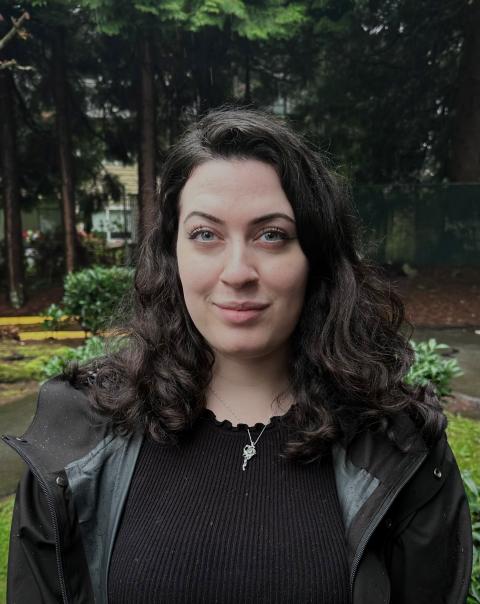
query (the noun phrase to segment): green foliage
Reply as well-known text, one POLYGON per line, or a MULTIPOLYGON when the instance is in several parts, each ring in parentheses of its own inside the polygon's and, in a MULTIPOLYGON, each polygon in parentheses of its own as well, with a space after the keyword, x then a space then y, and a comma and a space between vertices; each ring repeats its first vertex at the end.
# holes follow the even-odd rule
POLYGON ((285 39, 291 38, 297 31, 299 26, 306 21, 305 4, 300 2, 283 3, 273 0, 255 5, 241 0, 197 0, 193 2, 182 0, 170 0, 166 2, 158 2, 158 0, 145 0, 138 2, 127 0, 83 0, 82 5, 95 11, 97 26, 101 31, 110 35, 126 34, 137 28, 152 26, 152 19, 157 18, 157 26, 174 23, 182 25, 188 31, 198 32, 204 28, 213 27, 223 30, 227 23, 239 36, 252 40, 267 40, 272 38, 285 39))
POLYGON ((87 339, 84 345, 76 348, 67 348, 57 355, 52 357, 43 367, 42 376, 45 379, 59 375, 71 361, 76 361, 81 364, 105 354, 105 341, 102 337, 96 336, 87 339))
POLYGON ((449 443, 452 449, 461 472, 468 498, 472 518, 474 547, 474 556, 470 594, 466 604, 480 604, 480 467, 478 463, 480 456, 480 422, 457 415, 447 413, 448 423, 447 431, 449 443))
POLYGON ((12 384, 17 382, 35 380, 41 380, 43 376, 43 370, 44 366, 52 356, 64 353, 69 348, 60 344, 50 342, 43 344, 27 344, 21 347, 17 342, 0 343, 0 382, 12 384))
POLYGON ((51 304, 49 307, 40 313, 40 316, 44 316, 46 317, 42 324, 43 328, 49 330, 57 330, 60 328, 62 320, 64 317, 64 311, 59 305, 55 304, 51 304))
POLYGON ((470 472, 466 471, 462 475, 463 480, 468 497, 470 510, 472 518, 473 548, 473 557, 472 580, 470 588, 470 593, 466 604, 480 604, 480 487, 479 483, 475 482, 472 477, 470 472))
POLYGON ((0 501, 0 603, 6 602, 6 577, 9 539, 11 520, 11 516, 13 511, 14 497, 10 497, 0 501))
POLYGON ((119 337, 111 337, 107 340, 99 336, 92 336, 86 340, 85 344, 79 347, 62 349, 58 354, 50 358, 48 362, 42 367, 42 378, 48 379, 61 373, 72 360, 82 364, 104 355, 110 352, 114 352, 120 349, 124 344, 124 340, 119 337))
POLYGON ((297 101, 294 107, 295 118, 311 140, 328 149, 342 167, 343 172, 353 175, 357 183, 402 181, 445 176, 450 154, 451 117, 455 112, 455 97, 450 94, 452 73, 458 73, 462 21, 465 17, 466 2, 442 3, 442 11, 432 2, 370 2, 359 0, 353 2, 323 1, 309 5, 307 23, 295 45, 289 48, 290 56, 285 52, 282 72, 290 74, 293 87, 289 87, 289 96, 297 101))
POLYGON ((211 26, 223 28, 227 19, 231 19, 232 30, 239 34, 240 36, 250 40, 267 40, 272 38, 283 39, 291 38, 297 31, 299 26, 306 20, 305 13, 305 6, 300 3, 294 3, 280 4, 276 2, 265 3, 261 6, 253 6, 239 0, 207 0, 198 4, 196 10, 192 11, 189 26, 192 31, 197 31, 201 28, 211 26))
MULTIPOLYGON (((105 327, 107 322, 113 315, 119 303, 131 288, 132 276, 132 270, 121 267, 112 267, 108 268, 97 266, 67 275, 64 285, 64 295, 61 305, 63 313, 80 324, 85 331, 89 331, 95 334, 105 327)), ((58 312, 57 307, 53 311, 58 312)))
POLYGON ((438 351, 450 348, 444 344, 439 344, 432 338, 425 342, 421 342, 417 343, 412 340, 410 343, 415 353, 415 361, 405 379, 405 383, 412 384, 426 385, 430 382, 434 386, 439 397, 447 396, 451 391, 450 383, 453 378, 463 375, 456 359, 445 359, 440 355, 438 351))
POLYGON ((251 40, 261 40, 266 41, 271 39, 284 40, 290 39, 297 34, 301 25, 306 22, 304 6, 299 3, 288 3, 284 6, 267 7, 263 10, 260 10, 256 7, 251 7, 249 19, 238 24, 237 31, 239 35, 251 40))
MULTIPOLYGON (((82 246, 87 257, 88 265, 100 265, 105 267, 110 266, 121 266, 126 264, 126 246, 111 248, 108 245, 105 233, 97 232, 93 232, 82 237, 82 246)), ((123 225, 117 225, 119 230, 123 230, 123 225)))
POLYGON ((462 471, 470 471, 475 482, 480 485, 480 464, 477 462, 480 458, 480 422, 457 415, 453 415, 447 412, 448 424, 447 431, 448 439, 453 450, 459 466, 462 471))

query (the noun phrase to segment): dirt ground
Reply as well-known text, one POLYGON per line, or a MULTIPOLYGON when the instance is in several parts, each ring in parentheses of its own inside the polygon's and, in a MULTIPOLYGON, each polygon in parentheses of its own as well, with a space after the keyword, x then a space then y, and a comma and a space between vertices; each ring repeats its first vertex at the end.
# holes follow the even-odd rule
POLYGON ((473 327, 480 328, 480 267, 433 267, 429 269, 419 270, 418 275, 410 278, 405 276, 391 279, 397 285, 406 304, 407 317, 416 327, 473 327))
POLYGON ((59 286, 55 286, 37 291, 28 297, 26 304, 21 308, 17 310, 11 308, 8 304, 6 295, 3 291, 0 295, 0 316, 6 317, 9 316, 27 316, 36 315, 41 311, 47 308, 50 304, 54 303, 58 304, 61 300, 63 295, 63 287, 59 286))
MULTIPOLYGON (((407 316, 413 325, 420 327, 473 327, 480 328, 480 267, 429 267, 418 269, 417 276, 409 277, 402 275, 390 275, 390 279, 399 291, 406 302, 407 316)), ((8 306, 5 295, 0 296, 0 316, 8 316, 31 315, 36 314, 52 303, 59 303, 62 297, 62 287, 53 287, 38 292, 29 299, 24 307, 16 311, 8 306)))

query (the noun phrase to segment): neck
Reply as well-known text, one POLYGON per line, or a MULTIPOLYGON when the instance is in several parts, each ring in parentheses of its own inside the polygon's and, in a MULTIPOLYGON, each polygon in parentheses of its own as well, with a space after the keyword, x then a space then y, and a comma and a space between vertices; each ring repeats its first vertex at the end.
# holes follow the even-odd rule
POLYGON ((274 356, 260 358, 244 359, 217 354, 215 360, 210 387, 206 395, 207 401, 206 406, 213 411, 219 420, 228 419, 234 426, 238 423, 245 423, 252 425, 257 422, 266 423, 272 415, 283 415, 293 403, 289 390, 287 350, 284 350, 274 356), (280 395, 277 401, 273 400, 280 395), (213 394, 212 389, 217 396, 213 394))

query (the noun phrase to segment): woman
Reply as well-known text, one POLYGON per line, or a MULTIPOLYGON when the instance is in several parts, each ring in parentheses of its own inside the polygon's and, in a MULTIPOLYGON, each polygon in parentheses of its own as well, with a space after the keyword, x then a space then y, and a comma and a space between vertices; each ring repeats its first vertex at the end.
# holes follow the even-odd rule
POLYGON ((9 571, 9 602, 119 603, 176 602, 292 602, 374 604, 464 603, 468 591, 472 549, 469 511, 460 475, 445 435, 446 420, 431 387, 413 388, 402 381, 413 359, 407 337, 400 334, 404 306, 376 269, 360 256, 355 222, 346 195, 321 158, 301 138, 272 116, 254 110, 225 108, 211 112, 191 127, 170 153, 163 166, 158 215, 141 249, 135 276, 133 307, 123 347, 86 367, 72 368, 66 376, 49 381, 40 390, 36 420, 21 439, 5 438, 27 463, 29 469, 19 485, 13 522, 9 571))

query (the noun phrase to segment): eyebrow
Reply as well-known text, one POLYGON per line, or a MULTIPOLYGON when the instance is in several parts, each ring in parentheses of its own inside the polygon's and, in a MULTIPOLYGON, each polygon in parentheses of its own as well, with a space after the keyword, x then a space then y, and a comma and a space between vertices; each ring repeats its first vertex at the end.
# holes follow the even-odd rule
MULTIPOLYGON (((295 220, 288 215, 280 212, 274 212, 253 219, 247 224, 251 225, 255 225, 270 220, 277 218, 283 218, 295 224, 295 220)), ((199 216, 207 219, 213 222, 221 225, 226 224, 222 220, 214 216, 204 212, 198 211, 193 211, 188 214, 184 221, 184 224, 191 216, 199 216)))

